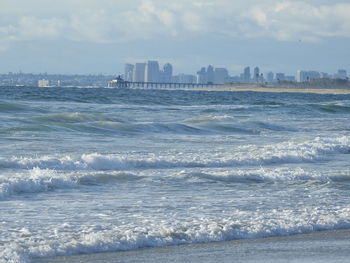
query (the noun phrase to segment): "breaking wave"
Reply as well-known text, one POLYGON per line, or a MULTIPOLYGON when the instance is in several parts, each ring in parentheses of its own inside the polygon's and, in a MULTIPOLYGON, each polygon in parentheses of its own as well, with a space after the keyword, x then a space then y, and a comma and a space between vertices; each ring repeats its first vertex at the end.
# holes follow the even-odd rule
POLYGON ((133 227, 129 225, 105 225, 77 226, 66 223, 49 230, 50 239, 42 238, 34 238, 36 234, 26 227, 18 231, 17 241, 27 246, 20 246, 14 243, 7 244, 0 252, 0 262, 29 263, 31 258, 36 258, 82 254, 134 250, 142 248, 170 246, 175 245, 228 241, 232 240, 284 236, 317 231, 350 228, 350 207, 344 207, 332 212, 321 208, 308 207, 297 212, 293 210, 285 209, 267 211, 254 213, 236 210, 232 211, 232 215, 224 218, 196 217, 177 219, 167 215, 173 220, 159 221, 158 217, 152 220, 142 219, 137 226, 133 227), (73 227, 76 233, 73 239, 70 233, 73 227))
POLYGON ((346 154, 350 153, 350 141, 348 137, 344 136, 338 138, 330 139, 317 137, 313 140, 303 142, 289 141, 273 145, 267 145, 259 147, 252 145, 238 147, 231 152, 206 152, 190 153, 186 154, 169 151, 158 155, 150 153, 141 155, 136 153, 117 154, 113 154, 104 155, 97 153, 84 154, 79 157, 68 156, 60 157, 49 156, 37 157, 20 157, 0 158, 0 168, 31 169, 37 167, 41 169, 68 170, 101 170, 105 171, 112 170, 156 169, 172 168, 209 167, 230 167, 250 165, 256 166, 276 164, 313 162, 329 160, 335 154, 346 154))
POLYGON ((143 177, 131 173, 119 172, 87 172, 79 173, 73 172, 67 173, 60 173, 54 170, 48 169, 41 169, 37 167, 21 173, 13 174, 6 179, 0 179, 0 199, 6 199, 11 196, 26 193, 38 193, 50 191, 57 189, 75 188, 81 185, 88 185, 105 184, 114 181, 137 180, 143 177))

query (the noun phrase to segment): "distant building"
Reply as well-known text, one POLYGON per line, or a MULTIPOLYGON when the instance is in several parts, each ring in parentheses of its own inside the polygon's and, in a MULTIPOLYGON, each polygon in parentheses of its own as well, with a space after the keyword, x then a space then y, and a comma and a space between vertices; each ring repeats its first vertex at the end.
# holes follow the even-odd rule
POLYGON ((215 68, 215 74, 214 83, 217 84, 222 84, 226 83, 229 79, 229 77, 228 70, 225 68, 215 68))
POLYGON ((180 79, 179 75, 175 75, 177 76, 172 76, 171 83, 180 83, 180 79))
POLYGON ((49 80, 45 79, 42 79, 38 81, 38 87, 49 87, 49 80))
POLYGON ((345 79, 343 80, 347 79, 347 71, 343 69, 341 69, 335 74, 335 78, 340 79, 345 79))
POLYGON ((146 63, 136 63, 134 68, 133 77, 133 81, 136 82, 143 82, 145 81, 145 77, 146 63))
POLYGON ((284 80, 287 81, 292 82, 296 82, 296 80, 295 76, 292 76, 288 75, 286 76, 285 76, 284 80))
POLYGON ((285 74, 283 73, 276 73, 276 80, 279 81, 285 81, 285 74))
POLYGON ((268 82, 270 83, 274 82, 274 73, 272 72, 268 72, 266 76, 267 83, 268 82))
POLYGON ((331 79, 331 75, 327 73, 323 72, 320 73, 320 78, 323 79, 331 79))
POLYGON ((251 81, 251 77, 250 68, 249 66, 245 68, 244 67, 243 77, 243 81, 248 83, 249 82, 251 81))
POLYGON ((259 67, 255 67, 254 70, 253 80, 256 82, 258 82, 260 78, 260 71, 259 67))
POLYGON ((200 71, 197 72, 197 83, 200 84, 206 84, 208 82, 207 73, 205 67, 202 67, 200 71))
POLYGON ((162 82, 167 83, 171 83, 172 81, 173 72, 173 68, 171 64, 169 63, 168 63, 164 65, 162 73, 162 82))
POLYGON ((318 79, 322 78, 321 77, 321 74, 319 72, 315 71, 308 71, 298 70, 297 73, 297 81, 300 82, 307 82, 311 80, 318 79))
POLYGON ((145 82, 160 82, 160 74, 158 61, 148 61, 145 68, 145 82))
POLYGON ((210 65, 207 68, 207 83, 214 83, 215 81, 215 74, 214 67, 210 65))
POLYGON ((126 64, 125 67, 124 76, 124 80, 127 81, 131 81, 129 82, 133 81, 134 65, 130 64, 126 64))
POLYGON ((179 74, 178 77, 178 83, 192 83, 192 84, 196 83, 196 76, 189 74, 179 74))

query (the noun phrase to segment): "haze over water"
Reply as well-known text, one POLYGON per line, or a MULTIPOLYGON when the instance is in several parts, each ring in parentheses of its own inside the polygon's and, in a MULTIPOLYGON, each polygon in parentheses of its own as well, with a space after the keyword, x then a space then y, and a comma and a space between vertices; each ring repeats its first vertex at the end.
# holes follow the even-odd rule
POLYGON ((30 262, 35 258, 113 251, 130 250, 171 245, 288 235, 330 229, 350 229, 350 205, 349 201, 350 179, 349 163, 350 159, 350 95, 328 95, 285 93, 228 92, 62 88, 52 89, 4 87, 0 89, 0 262, 30 262))

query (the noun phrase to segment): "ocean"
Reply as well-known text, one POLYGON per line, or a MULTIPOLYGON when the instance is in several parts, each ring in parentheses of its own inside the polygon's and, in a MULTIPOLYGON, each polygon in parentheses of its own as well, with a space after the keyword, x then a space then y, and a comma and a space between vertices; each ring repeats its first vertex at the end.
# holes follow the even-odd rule
POLYGON ((27 263, 44 258, 92 253, 126 251, 156 247, 292 235, 317 231, 350 228, 350 95, 206 91, 108 89, 104 88, 60 88, 0 87, 0 262, 27 263))

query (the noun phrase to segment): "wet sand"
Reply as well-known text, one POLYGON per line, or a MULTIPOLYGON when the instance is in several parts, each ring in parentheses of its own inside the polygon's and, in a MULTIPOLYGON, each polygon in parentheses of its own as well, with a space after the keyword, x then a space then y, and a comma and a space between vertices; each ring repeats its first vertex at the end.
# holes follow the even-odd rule
POLYGON ((33 260, 34 263, 78 263, 82 262, 87 263, 149 263, 191 262, 198 263, 231 262, 269 262, 274 263, 295 262, 349 262, 350 256, 350 230, 333 230, 283 237, 278 237, 244 240, 240 240, 203 244, 197 244, 176 246, 170 247, 145 249, 133 251, 72 256, 68 257, 60 257, 48 259, 33 260))

